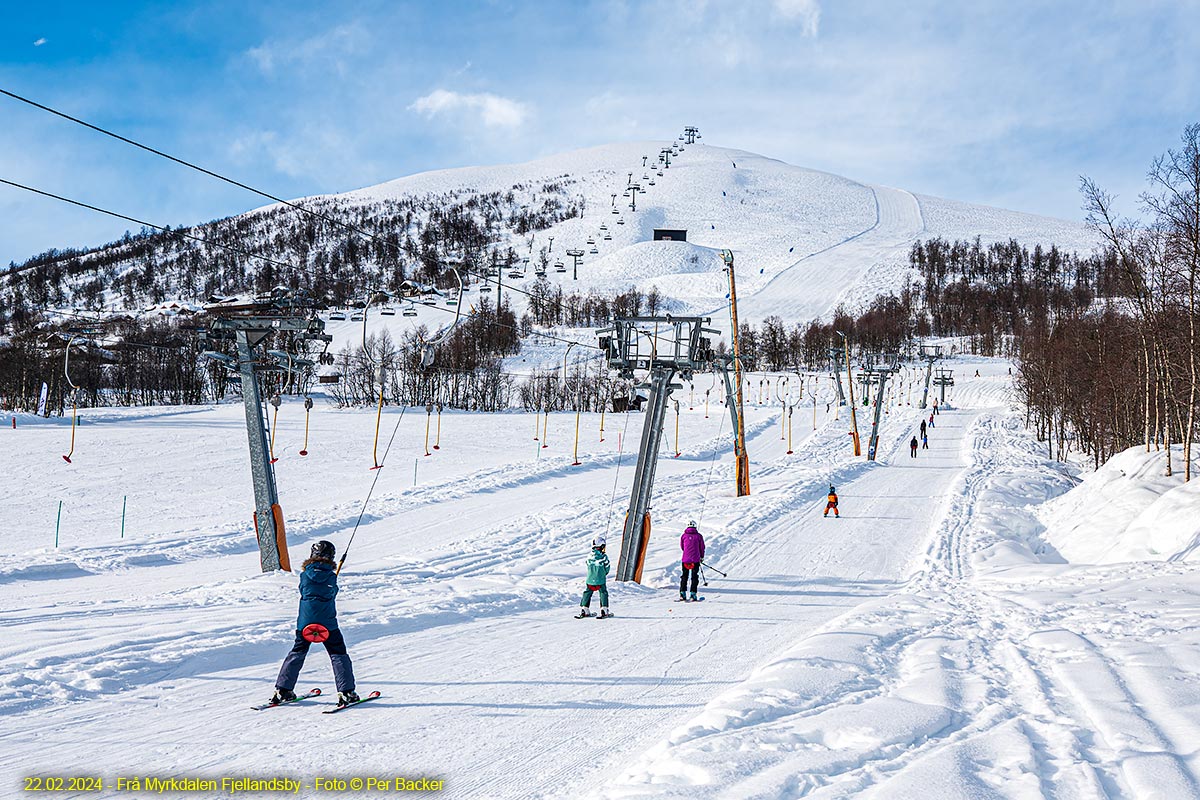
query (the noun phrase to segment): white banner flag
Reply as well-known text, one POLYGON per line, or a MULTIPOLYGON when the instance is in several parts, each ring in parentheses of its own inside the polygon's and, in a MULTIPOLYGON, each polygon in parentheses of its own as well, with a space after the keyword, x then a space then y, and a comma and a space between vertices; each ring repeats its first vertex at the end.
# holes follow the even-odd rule
POLYGON ((46 406, 48 391, 48 385, 43 381, 37 411, 37 416, 45 416, 46 412, 46 406))

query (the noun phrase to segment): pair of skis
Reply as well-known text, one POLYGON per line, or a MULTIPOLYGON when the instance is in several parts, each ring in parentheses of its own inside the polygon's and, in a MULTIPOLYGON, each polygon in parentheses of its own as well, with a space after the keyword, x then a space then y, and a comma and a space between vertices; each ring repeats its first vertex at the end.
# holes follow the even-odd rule
MULTIPOLYGON (((277 703, 269 703, 255 706, 251 706, 252 710, 263 710, 293 703, 322 696, 322 692, 319 688, 315 688, 303 695, 299 695, 295 699, 277 703)), ((382 692, 374 691, 355 702, 337 706, 331 709, 323 711, 324 714, 332 714, 346 709, 379 698, 382 692)))

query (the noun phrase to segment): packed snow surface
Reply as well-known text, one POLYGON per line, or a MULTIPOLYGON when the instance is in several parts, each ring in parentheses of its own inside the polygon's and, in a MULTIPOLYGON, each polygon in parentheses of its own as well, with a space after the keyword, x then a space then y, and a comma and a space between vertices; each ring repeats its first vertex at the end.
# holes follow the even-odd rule
MULTIPOLYGON (((607 532, 615 556, 643 417, 615 414, 582 416, 578 466, 573 466, 575 416, 555 413, 541 429, 530 414, 442 414, 441 434, 423 409, 386 410, 383 437, 400 424, 383 472, 371 473, 374 412, 316 406, 303 458, 304 409, 294 401, 281 408, 274 452, 293 565, 322 537, 344 549, 373 476, 381 476, 340 578, 339 614, 362 691, 381 690, 382 699, 336 716, 320 716, 332 699, 254 713, 247 707, 266 700, 295 625, 297 575, 261 574, 250 524, 250 487, 241 407, 85 412, 71 466, 60 460, 70 434, 65 420, 19 419, 3 430, 8 492, 0 511, 4 638, 0 645, 0 783, 18 788, 26 775, 292 776, 314 797, 314 778, 379 774, 442 777, 449 797, 998 798, 1197 797, 1200 682, 1197 583, 1188 564, 1129 551, 1138 525, 1130 512, 1114 513, 1090 535, 1124 542, 1128 560, 1099 564, 1069 554, 1082 517, 1068 508, 1085 494, 1148 509, 1174 494, 1173 506, 1187 503, 1180 476, 1164 480, 1162 454, 1126 453, 1115 466, 1154 487, 1139 497, 1100 472, 1079 483, 1076 469, 1049 462, 1012 407, 1006 362, 952 358, 958 383, 914 459, 907 445, 919 419, 920 372, 902 373, 883 417, 878 461, 854 458, 828 376, 805 376, 819 402, 794 406, 790 455, 779 395, 798 401, 800 376, 747 375, 751 496, 734 496, 727 414, 704 379, 681 389, 679 448, 670 414, 654 495, 654 525, 644 585, 611 584, 614 620, 574 619, 591 537, 607 532), (675 603, 680 530, 698 519, 712 564, 702 604, 675 603), (822 517, 830 481, 839 489, 841 518, 822 517)), ((315 647, 299 685, 333 691, 327 657, 315 647)), ((1185 515, 1163 508, 1175 554, 1191 545, 1185 515)))

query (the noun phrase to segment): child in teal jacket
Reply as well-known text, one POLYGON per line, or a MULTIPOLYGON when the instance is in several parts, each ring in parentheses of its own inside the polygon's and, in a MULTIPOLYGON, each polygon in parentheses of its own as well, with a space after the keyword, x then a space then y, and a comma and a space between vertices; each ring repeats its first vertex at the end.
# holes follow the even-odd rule
POLYGON ((606 542, 604 535, 599 535, 593 539, 591 554, 587 561, 587 574, 586 587, 582 596, 580 612, 576 618, 583 618, 591 616, 590 603, 593 592, 598 592, 601 606, 599 617, 602 619, 611 616, 609 609, 609 596, 606 582, 611 563, 605 552, 606 542))

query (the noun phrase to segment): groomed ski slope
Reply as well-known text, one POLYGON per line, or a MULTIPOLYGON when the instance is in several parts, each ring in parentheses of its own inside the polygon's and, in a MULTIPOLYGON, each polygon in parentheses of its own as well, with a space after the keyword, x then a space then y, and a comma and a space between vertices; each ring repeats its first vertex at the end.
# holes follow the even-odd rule
MULTIPOLYGON (((820 429, 783 456, 777 408, 750 406, 755 493, 748 501, 731 497, 728 463, 712 467, 711 447, 729 447, 723 410, 715 403, 708 421, 699 406, 683 422, 693 446, 678 460, 664 456, 655 502, 657 524, 646 587, 614 587, 614 621, 571 620, 589 536, 620 518, 633 472, 629 455, 618 478, 611 437, 607 454, 591 452, 584 467, 569 468, 565 437, 555 456, 466 472, 420 491, 384 484, 343 581, 342 616, 363 689, 380 688, 387 697, 353 713, 319 721, 300 705, 251 716, 246 707, 269 692, 294 611, 294 578, 258 575, 243 525, 236 538, 198 531, 179 539, 84 548, 73 570, 44 552, 25 559, 47 561, 41 573, 10 574, 6 583, 19 601, 3 613, 9 711, 3 735, 4 772, 12 777, 49 747, 71 764, 101 763, 114 773, 182 767, 203 774, 233 763, 246 772, 296 771, 295 752, 330 772, 409 769, 447 776, 453 797, 574 796, 627 762, 794 640, 865 600, 892 592, 926 539, 939 504, 909 499, 940 495, 961 468, 957 442, 968 414, 946 425, 944 450, 889 470, 845 465, 846 430, 820 407, 820 429), (678 528, 699 509, 710 468, 714 478, 702 523, 709 536, 709 558, 731 575, 707 587, 705 604, 672 603, 678 528), (830 475, 841 486, 845 520, 816 517, 830 475), (900 529, 883 538, 877 526, 900 529)), ((236 407, 167 417, 147 429, 140 469, 150 469, 163 437, 187 428, 218 428, 241 458, 236 407)), ((295 560, 319 534, 344 542, 348 508, 329 509, 342 525, 320 525, 320 511, 292 523, 295 560)), ((36 460, 53 457, 61 425, 18 432, 36 460)), ((519 454, 531 415, 478 418, 484 426, 508 423, 500 439, 519 454)), ((101 423, 83 429, 77 462, 85 466, 108 446, 101 423)), ((406 465, 423 421, 413 416, 391 478, 407 483, 406 465)), ((609 436, 636 441, 641 416, 609 417, 609 436)), ((345 494, 361 494, 368 476, 361 457, 342 477, 345 494)), ((324 656, 317 652, 301 684, 330 686, 324 656)), ((206 479, 179 487, 199 504, 214 493, 206 479)), ((892 453, 908 426, 892 424, 883 452, 892 453)), ((446 422, 460 433, 442 444, 448 449, 463 442, 464 417, 446 422)), ((369 426, 369 413, 339 414, 337 422, 369 426)), ((114 438, 123 439, 144 428, 135 420, 114 438)), ((792 421, 799 441, 812 418, 792 421)), ((294 445, 294 431, 281 428, 279 436, 294 445)), ((912 416, 900 408, 888 419, 912 416)))
MULTIPOLYGON (((917 459, 906 452, 917 411, 898 404, 886 415, 880 462, 851 461, 843 419, 818 406, 818 431, 798 412, 793 421, 794 455, 785 455, 776 403, 750 404, 753 496, 733 497, 722 409, 683 406, 681 457, 662 454, 646 586, 613 586, 614 620, 572 620, 590 536, 606 528, 614 541, 633 469, 627 450, 618 475, 616 441, 635 442, 642 417, 608 416, 605 443, 598 442, 598 418, 584 416, 583 466, 571 467, 569 414, 551 421, 549 447, 532 441, 532 415, 447 415, 440 451, 424 458, 422 415, 408 415, 344 575, 339 607, 362 688, 383 690, 384 698, 345 714, 321 716, 321 701, 256 713, 287 647, 295 606, 295 577, 257 574, 257 556, 244 522, 247 483, 237 407, 100 418, 81 428, 76 466, 24 492, 30 509, 74 487, 61 549, 28 547, 53 521, 6 503, 3 625, 0 781, 15 787, 22 775, 49 770, 106 774, 291 775, 421 774, 445 777, 449 797, 1196 797, 1196 651, 1194 583, 1182 565, 1071 567, 1044 546, 1027 506, 1064 491, 1073 481, 1043 459, 1008 407, 1004 363, 957 361, 960 386, 917 459), (674 604, 678 529, 702 507, 710 559, 730 576, 710 574, 703 604, 674 604), (162 499, 159 522, 138 513, 124 543, 111 524, 111 495, 75 483, 120 468, 130 493, 162 499), (829 479, 841 494, 843 519, 820 518, 829 479), (193 440, 186 459, 165 457, 193 440), (192 513, 215 521, 189 529, 192 513)), ((279 430, 281 483, 295 561, 321 536, 343 545, 369 477, 370 413, 325 411, 308 459, 295 456, 302 417, 285 407, 279 430)), ((18 473, 48 470, 67 431, 61 424, 24 424, 4 433, 18 473)), ((299 686, 332 689, 326 657, 315 650, 299 686)))
POLYGON ((925 227, 916 198, 908 192, 881 186, 870 186, 875 201, 876 220, 874 225, 832 246, 807 255, 743 298, 738 313, 757 323, 773 314, 785 320, 807 321, 827 315, 872 268, 890 266, 893 272, 886 286, 877 287, 881 292, 894 291, 898 286, 896 265, 903 264, 913 241, 924 233, 925 227))

